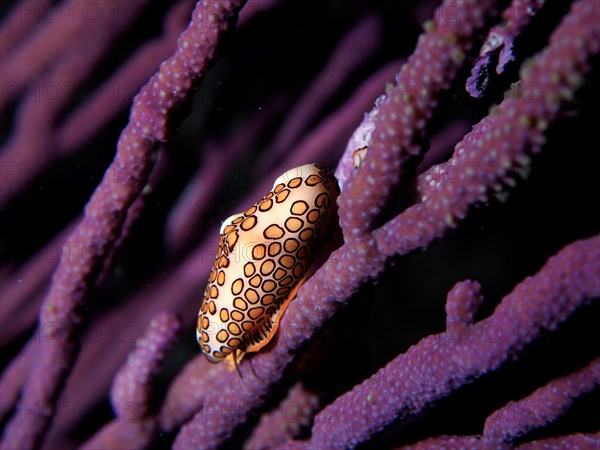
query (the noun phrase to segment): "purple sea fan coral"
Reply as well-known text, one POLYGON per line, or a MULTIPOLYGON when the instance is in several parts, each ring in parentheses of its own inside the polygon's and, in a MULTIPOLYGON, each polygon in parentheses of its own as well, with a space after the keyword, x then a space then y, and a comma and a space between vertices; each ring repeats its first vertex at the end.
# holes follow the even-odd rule
POLYGON ((598 105, 599 3, 595 0, 564 2, 386 2, 198 2, 178 1, 167 7, 140 1, 121 13, 116 2, 101 3, 101 18, 91 15, 95 2, 81 2, 70 17, 51 19, 68 10, 68 2, 13 1, 6 5, 0 30, 2 59, 1 142, 2 266, 0 318, 3 369, 0 387, 2 448, 144 447, 213 448, 220 446, 329 448, 362 446, 596 446, 600 422, 589 412, 598 399, 597 357, 600 275, 599 226, 592 211, 597 189, 597 155, 588 150, 596 135, 591 123, 598 105), (220 221, 260 199, 282 172, 312 161, 336 167, 343 189, 338 203, 343 242, 291 301, 274 342, 242 362, 239 374, 203 360, 193 338, 196 315, 217 245, 220 221), (474 58, 487 53, 499 30, 506 34, 500 71, 470 99, 464 88, 474 58), (361 167, 352 167, 354 150, 368 147, 361 167), (176 341, 178 324, 166 308, 181 316, 183 336, 176 341), (58 103, 47 93, 62 86, 58 103), (76 54, 82 70, 71 76, 76 54), (128 122, 122 107, 133 100, 128 122), (87 54, 89 40, 102 44, 87 54), (222 59, 207 72, 219 49, 222 59), (72 223, 86 202, 84 217, 72 223))

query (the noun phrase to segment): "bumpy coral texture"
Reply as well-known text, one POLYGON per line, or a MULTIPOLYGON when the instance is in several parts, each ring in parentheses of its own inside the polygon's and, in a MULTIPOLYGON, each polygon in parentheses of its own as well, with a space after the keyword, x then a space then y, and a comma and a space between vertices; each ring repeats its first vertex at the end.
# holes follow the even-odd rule
MULTIPOLYGON (((593 448, 600 445, 599 424, 589 410, 600 385, 596 331, 600 285, 600 234, 593 210, 595 155, 584 149, 594 135, 600 31, 600 4, 595 0, 559 4, 537 0, 416 2, 328 2, 176 1, 164 6, 147 2, 59 2, 16 0, 7 10, 0 25, 2 148, 0 154, 2 223, 11 223, 1 244, 8 256, 0 266, 0 343, 4 367, 0 384, 2 448, 262 448, 345 449, 362 445, 417 448, 593 448), (209 335, 202 315, 218 316, 236 332, 230 309, 216 304, 220 259, 235 246, 233 232, 253 230, 249 221, 279 175, 310 162, 330 166, 340 185, 337 216, 328 222, 313 262, 295 276, 312 275, 290 298, 273 339, 256 353, 248 353, 234 372, 206 360, 192 337, 200 306, 200 342, 219 360, 237 347, 208 347, 234 335, 209 335)), ((277 221, 291 224, 307 211, 282 199, 277 221)), ((237 275, 226 285, 237 295, 237 275)), ((249 249, 271 248, 251 239, 249 249)))

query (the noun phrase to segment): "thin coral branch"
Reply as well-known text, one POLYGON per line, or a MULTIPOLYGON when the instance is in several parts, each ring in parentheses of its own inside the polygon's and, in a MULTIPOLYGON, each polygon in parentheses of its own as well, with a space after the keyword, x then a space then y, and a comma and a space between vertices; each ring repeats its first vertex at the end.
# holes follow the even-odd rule
POLYGON ((481 293, 481 286, 479 283, 467 280, 456 284, 448 294, 446 305, 446 328, 448 329, 455 325, 464 326, 474 324, 474 317, 483 301, 483 297, 481 293))
POLYGON ((310 424, 319 408, 320 403, 318 395, 307 390, 299 383, 292 387, 277 408, 271 411, 264 413, 252 434, 245 443, 245 448, 249 450, 255 450, 272 448, 282 444, 293 438, 299 437, 302 429, 310 424))
MULTIPOLYGON (((27 373, 31 370, 31 366, 35 359, 35 341, 30 339, 26 344, 18 356, 14 358, 8 366, 4 370, 0 379, 0 396, 2 400, 2 408, 0 412, 0 421, 4 422, 6 418, 10 415, 12 409, 16 407, 20 394, 22 388, 27 376, 27 373)), ((26 411, 16 411, 17 415, 26 411)))
POLYGON ((489 33, 473 66, 471 76, 467 79, 466 90, 474 97, 481 97, 489 83, 491 67, 494 56, 498 56, 498 63, 496 67, 496 73, 501 74, 507 64, 515 59, 513 52, 514 40, 532 20, 543 6, 546 0, 513 0, 508 8, 502 12, 503 23, 492 28, 489 33))
POLYGON ((0 58, 4 59, 13 49, 20 40, 33 28, 38 24, 53 4, 53 0, 40 0, 32 4, 26 0, 19 0, 6 15, 0 26, 0 31, 2 35, 0 42, 0 58))
MULTIPOLYGON (((575 434, 536 440, 524 443, 513 447, 520 450, 543 450, 551 448, 597 448, 600 443, 600 433, 593 434, 575 433, 575 434)), ((429 450, 453 448, 467 448, 475 450, 482 449, 487 449, 482 444, 479 436, 438 436, 440 437, 429 438, 414 444, 401 447, 406 450, 429 450)))
POLYGON ((281 113, 284 103, 282 99, 277 99, 273 104, 268 106, 253 118, 245 122, 241 128, 235 131, 234 136, 225 142, 214 142, 207 145, 203 152, 203 162, 193 178, 170 213, 166 227, 166 238, 170 251, 175 252, 180 251, 192 241, 193 232, 205 215, 213 206, 222 185, 229 176, 234 165, 245 152, 256 144, 261 135, 265 134, 265 129, 274 119, 276 115, 281 113))
POLYGON ((492 448, 512 448, 515 442, 534 429, 542 427, 554 421, 568 410, 577 399, 597 388, 600 384, 600 358, 597 358, 585 367, 563 377, 555 379, 521 400, 511 402, 487 418, 483 432, 483 445, 492 448), (517 415, 512 412, 519 411, 517 415))
POLYGON ((167 352, 172 346, 180 333, 181 327, 178 319, 170 313, 163 312, 156 315, 150 323, 143 337, 136 345, 135 349, 128 359, 126 364, 117 374, 113 383, 111 396, 113 408, 117 417, 123 418, 124 413, 129 417, 140 418, 150 414, 151 383, 153 378, 157 376, 167 352), (132 404, 135 408, 131 415, 125 412, 122 406, 127 404, 132 404))
POLYGON ((147 447, 152 440, 156 431, 156 419, 152 414, 152 406, 151 401, 155 388, 154 380, 162 368, 167 352, 173 345, 181 330, 180 323, 176 316, 166 312, 161 312, 154 317, 147 328, 142 339, 138 342, 135 349, 130 355, 124 367, 117 373, 112 388, 111 401, 117 420, 106 426, 82 447, 87 449, 104 448, 140 448, 147 447))
MULTIPOLYGON (((52 165, 56 160, 73 154, 100 133, 118 114, 127 111, 135 94, 155 71, 164 56, 173 52, 176 39, 187 23, 193 4, 186 0, 179 0, 165 16, 165 32, 161 37, 145 44, 118 70, 91 93, 88 100, 79 105, 65 117, 61 117, 74 100, 75 95, 89 79, 99 62, 107 53, 109 47, 118 36, 110 34, 105 42, 85 45, 65 58, 46 75, 37 81, 37 90, 29 94, 20 105, 15 129, 0 155, 0 164, 18 166, 19 176, 8 177, 0 194, 0 204, 7 204, 30 183, 52 165), (40 95, 38 91, 44 87, 60 87, 61 95, 54 97, 40 95), (81 67, 82 53, 86 56, 86 67, 81 67), (88 51, 89 46, 94 49, 93 55, 88 51)), ((137 7, 124 17, 119 16, 120 27, 116 31, 123 32, 140 13, 137 8, 143 6, 143 2, 133 2, 137 7)), ((107 10, 103 16, 111 17, 107 10)))
MULTIPOLYGON (((22 44, 25 48, 3 61, 3 75, 8 79, 17 79, 22 82, 7 90, 0 103, 0 116, 4 113, 9 103, 25 90, 28 82, 39 81, 41 91, 48 86, 61 89, 68 89, 64 83, 70 84, 73 80, 77 86, 80 82, 79 77, 87 78, 89 72, 94 69, 113 41, 137 18, 150 2, 143 0, 132 2, 125 8, 121 8, 118 1, 108 0, 100 5, 89 0, 73 3, 65 1, 54 7, 55 11, 51 17, 58 17, 58 20, 49 20, 22 44), (58 64, 51 64, 52 59, 59 54, 61 58, 58 64), (49 76, 39 76, 51 66, 49 76), (67 42, 72 42, 76 45, 66 47, 67 42), (28 60, 36 63, 27 65, 28 60), (105 28, 105 32, 98 31, 105 28)), ((63 103, 70 100, 69 95, 60 95, 48 104, 49 114, 57 114, 53 109, 60 109, 63 103)), ((39 93, 32 92, 28 96, 31 101, 39 101, 39 93)))
POLYGON ((298 101, 293 107, 289 115, 290 119, 281 126, 271 145, 272 149, 267 152, 260 165, 268 164, 272 165, 280 160, 298 140, 302 139, 302 134, 308 130, 311 122, 315 120, 317 115, 339 90, 345 81, 363 64, 376 49, 382 38, 379 20, 372 16, 362 20, 356 25, 342 38, 319 75, 312 81, 298 101))
POLYGON ((46 245, 30 260, 22 267, 12 273, 10 279, 3 283, 2 292, 2 306, 0 310, 0 322, 4 324, 3 332, 0 337, 0 344, 6 345, 34 327, 52 273, 57 265, 60 255, 63 251, 67 252, 69 258, 80 258, 85 250, 79 243, 68 241, 69 237, 80 219, 71 223, 46 245))

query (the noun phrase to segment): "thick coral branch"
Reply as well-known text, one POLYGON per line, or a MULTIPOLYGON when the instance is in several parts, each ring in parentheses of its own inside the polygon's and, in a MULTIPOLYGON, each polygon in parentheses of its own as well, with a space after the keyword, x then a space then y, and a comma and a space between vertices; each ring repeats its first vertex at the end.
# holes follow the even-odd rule
POLYGON ((491 316, 473 325, 458 335, 447 332, 427 337, 391 362, 373 376, 336 400, 317 415, 308 448, 349 448, 367 440, 393 422, 404 419, 419 412, 463 384, 495 369, 515 357, 528 344, 535 340, 543 330, 551 330, 564 321, 578 308, 600 295, 600 235, 590 239, 576 242, 566 247, 550 259, 537 274, 524 280, 504 299, 491 316), (498 339, 488 339, 486 332, 492 328, 498 339))

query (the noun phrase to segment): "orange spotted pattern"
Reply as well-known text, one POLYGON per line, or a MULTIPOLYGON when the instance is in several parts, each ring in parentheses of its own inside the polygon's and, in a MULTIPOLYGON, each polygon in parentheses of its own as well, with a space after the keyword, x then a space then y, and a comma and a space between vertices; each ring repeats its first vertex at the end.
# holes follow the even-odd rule
POLYGON ((335 214, 335 202, 339 190, 334 176, 328 169, 318 164, 308 164, 286 172, 275 181, 273 189, 254 205, 243 213, 229 217, 222 225, 217 253, 198 316, 197 329, 197 340, 207 359, 212 362, 226 361, 231 367, 240 361, 245 353, 257 351, 269 342, 277 329, 280 317, 289 303, 295 296, 295 288, 303 278, 313 255, 316 242, 326 230, 335 214))

